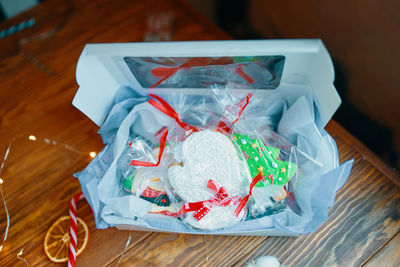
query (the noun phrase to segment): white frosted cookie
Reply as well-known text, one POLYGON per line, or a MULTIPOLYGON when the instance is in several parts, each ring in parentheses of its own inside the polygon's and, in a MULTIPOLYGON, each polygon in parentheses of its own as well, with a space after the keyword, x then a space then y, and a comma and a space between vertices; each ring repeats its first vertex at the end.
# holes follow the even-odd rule
MULTIPOLYGON (((224 187, 229 197, 235 197, 239 198, 243 189, 242 181, 241 162, 236 149, 232 142, 227 136, 215 131, 207 130, 193 133, 184 141, 181 147, 181 151, 174 153, 180 153, 183 159, 182 166, 178 165, 171 166, 168 170, 168 179, 175 193, 185 202, 193 203, 194 202, 210 200, 215 196, 216 192, 207 187, 208 181, 211 180, 220 187, 224 187)), ((243 218, 244 212, 241 212, 237 218, 234 213, 239 201, 227 206, 223 206, 213 205, 207 214, 199 220, 193 217, 194 212, 189 212, 185 213, 184 220, 186 223, 196 228, 208 230, 214 230, 229 226, 237 222, 243 218)))
POLYGON ((165 192, 165 188, 161 180, 160 176, 158 172, 150 171, 152 170, 148 171, 145 169, 138 169, 134 177, 133 181, 133 185, 130 191, 134 194, 140 194, 148 187, 154 190, 165 192))
MULTIPOLYGON (((150 213, 161 214, 174 217, 178 217, 177 210, 179 203, 172 204, 167 196, 166 190, 163 181, 166 177, 167 167, 175 162, 172 153, 169 153, 168 147, 166 147, 162 158, 159 166, 155 167, 145 167, 137 169, 135 175, 131 177, 132 183, 130 190, 133 194, 139 196, 144 199, 148 201, 153 203, 150 213)), ((153 156, 156 160, 158 158, 160 149, 158 147, 153 150, 153 156)))

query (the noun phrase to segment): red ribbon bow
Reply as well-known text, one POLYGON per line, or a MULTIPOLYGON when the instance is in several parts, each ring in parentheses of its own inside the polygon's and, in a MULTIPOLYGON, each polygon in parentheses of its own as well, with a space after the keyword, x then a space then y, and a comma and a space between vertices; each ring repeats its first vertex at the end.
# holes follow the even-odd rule
POLYGON ((248 201, 251 195, 252 195, 252 191, 254 187, 259 181, 263 179, 262 173, 260 171, 253 179, 250 185, 249 192, 249 194, 244 197, 239 204, 234 213, 236 217, 237 217, 248 201))
POLYGON ((250 92, 248 95, 236 104, 234 105, 236 106, 240 106, 240 108, 237 116, 235 120, 231 123, 232 126, 228 126, 224 120, 221 120, 217 126, 217 128, 216 130, 224 134, 228 134, 231 132, 232 128, 233 124, 234 124, 238 121, 245 109, 249 103, 250 99, 253 96, 250 92))
MULTIPOLYGON (((156 108, 168 116, 174 119, 177 123, 179 125, 186 131, 196 132, 200 130, 198 128, 185 122, 181 120, 177 112, 163 99, 157 95, 153 94, 149 94, 149 96, 155 99, 149 99, 149 104, 156 108)), ((240 108, 237 117, 232 124, 235 124, 239 119, 242 114, 249 103, 250 99, 253 96, 250 92, 248 95, 235 105, 240 106, 240 108)), ((222 119, 217 126, 216 130, 222 133, 226 134, 230 133, 231 129, 222 119)))
POLYGON ((188 212, 195 211, 193 217, 198 221, 202 219, 210 210, 214 206, 222 206, 235 205, 239 201, 239 197, 229 197, 224 187, 221 187, 212 180, 208 180, 207 187, 212 190, 216 193, 212 199, 203 201, 188 203, 184 205, 178 213, 178 214, 182 214, 188 212))
POLYGON ((182 121, 176 111, 164 100, 160 97, 154 94, 149 94, 149 97, 155 98, 153 99, 149 98, 149 104, 156 108, 165 114, 172 118, 186 131, 191 131, 195 132, 199 130, 196 127, 186 123, 182 121), (157 101, 153 100, 156 99, 157 101))
POLYGON ((148 167, 156 167, 160 164, 165 147, 168 133, 168 129, 169 128, 165 127, 160 138, 160 148, 159 152, 158 159, 157 163, 145 162, 144 161, 132 160, 129 165, 139 166, 148 167))
MULTIPOLYGON (((232 64, 235 62, 223 58, 215 60, 211 60, 208 58, 204 58, 201 57, 197 58, 192 58, 187 61, 178 67, 157 67, 151 70, 151 73, 156 77, 162 78, 157 82, 149 88, 155 88, 169 78, 182 69, 188 68, 205 66, 210 65, 223 65, 232 64)), ((238 64, 235 70, 236 73, 246 80, 246 82, 251 84, 255 82, 252 77, 251 77, 243 71, 242 66, 247 66, 247 64, 238 64)))

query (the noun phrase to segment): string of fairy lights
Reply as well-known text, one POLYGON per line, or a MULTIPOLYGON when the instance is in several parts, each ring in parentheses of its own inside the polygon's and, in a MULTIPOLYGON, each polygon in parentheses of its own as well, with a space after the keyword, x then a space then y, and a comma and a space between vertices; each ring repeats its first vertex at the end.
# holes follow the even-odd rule
POLYGON ((5 163, 7 159, 11 149, 12 144, 15 140, 15 138, 13 138, 13 139, 9 144, 2 161, 2 163, 0 167, 0 192, 2 199, 6 215, 6 226, 4 235, 3 240, 0 246, 0 252, 1 252, 4 246, 5 241, 7 240, 9 227, 10 227, 10 219, 9 212, 8 210, 6 201, 3 190, 3 186, 4 180, 1 178, 5 163))
MULTIPOLYGON (((6 181, 5 177, 2 176, 4 167, 6 162, 8 158, 13 144, 16 139, 15 136, 9 144, 7 148, 1 163, 0 168, 0 193, 4 207, 4 211, 6 215, 6 227, 5 227, 3 239, 0 245, 0 255, 2 251, 5 243, 8 237, 8 233, 10 228, 10 214, 7 205, 6 199, 4 193, 3 186, 6 181)), ((92 158, 96 157, 97 153, 95 152, 91 152, 87 153, 77 149, 74 147, 67 144, 46 138, 40 139, 33 135, 29 135, 28 140, 32 141, 43 142, 47 144, 59 147, 73 152, 82 155, 88 155, 92 158)), ((17 255, 18 259, 23 261, 28 267, 29 265, 26 259, 22 257, 23 252, 25 248, 22 248, 17 255)))

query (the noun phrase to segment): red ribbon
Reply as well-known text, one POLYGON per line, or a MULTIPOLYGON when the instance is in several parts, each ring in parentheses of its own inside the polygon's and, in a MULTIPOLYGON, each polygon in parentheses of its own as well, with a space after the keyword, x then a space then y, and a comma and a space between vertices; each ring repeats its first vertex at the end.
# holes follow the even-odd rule
POLYGON ((259 181, 263 179, 262 173, 260 171, 253 179, 250 185, 249 192, 249 194, 244 197, 239 204, 234 213, 237 218, 238 216, 248 201, 251 195, 252 195, 252 191, 254 187, 259 181))
POLYGON ((229 197, 224 187, 221 187, 212 180, 208 180, 207 187, 217 193, 215 195, 212 199, 203 201, 188 203, 184 205, 178 213, 178 214, 182 214, 188 212, 195 211, 193 217, 198 221, 204 217, 210 210, 214 206, 226 206, 237 203, 240 199, 237 197, 229 197))
MULTIPOLYGON (((156 108, 165 114, 172 118, 186 131, 196 132, 200 130, 194 126, 184 122, 180 118, 178 114, 165 100, 160 97, 152 93, 148 95, 154 99, 149 98, 149 104, 156 108), (157 101, 153 100, 156 99, 157 101)), ((250 99, 253 96, 250 92, 248 95, 236 104, 241 106, 238 113, 237 117, 232 124, 235 124, 239 119, 242 114, 249 103, 250 99)), ((226 134, 230 133, 231 129, 222 119, 218 124, 216 130, 222 133, 226 134)))
POLYGON ((150 87, 150 88, 154 88, 156 87, 169 78, 173 75, 179 70, 184 68, 183 64, 182 66, 178 67, 171 68, 165 67, 158 67, 154 69, 151 70, 152 74, 157 77, 162 77, 159 81, 150 87))
MULTIPOLYGON (((253 95, 250 93, 248 95, 236 104, 237 105, 241 105, 237 117, 232 123, 232 125, 236 123, 239 119, 247 106, 249 103, 250 99, 253 95)), ((222 119, 217 126, 217 131, 218 131, 224 134, 229 134, 231 131, 231 127, 229 127, 222 119)))
POLYGON ((225 123, 226 122, 222 120, 218 123, 217 127, 216 131, 217 131, 223 134, 228 135, 231 131, 232 130, 231 127, 230 127, 225 123))
MULTIPOLYGON (((243 78, 250 84, 254 83, 254 80, 247 74, 243 71, 242 66, 243 65, 238 65, 238 66, 235 71, 238 74, 243 78)), ((246 63, 245 65, 247 65, 246 63)))
POLYGON ((154 99, 149 99, 149 104, 156 108, 165 114, 172 118, 186 131, 191 131, 195 132, 199 130, 196 127, 186 123, 182 121, 176 111, 164 100, 160 97, 154 94, 149 94, 149 96, 154 98, 158 101, 152 100, 154 99))
MULTIPOLYGON (((153 89, 175 74, 181 69, 211 65, 222 65, 233 64, 233 62, 224 59, 216 60, 210 60, 207 58, 191 58, 180 66, 178 67, 157 67, 151 70, 151 73, 156 77, 161 78, 158 82, 149 87, 153 89)), ((242 66, 248 64, 239 64, 236 68, 235 72, 248 82, 251 84, 255 81, 247 74, 243 71, 242 66)))
POLYGON ((200 58, 191 58, 180 66, 178 67, 158 67, 151 70, 151 73, 156 77, 161 77, 161 80, 160 80, 156 83, 149 88, 154 88, 156 87, 176 73, 180 70, 185 68, 189 68, 199 66, 204 66, 210 64, 207 60, 208 59, 200 58))
POLYGON ((250 92, 246 97, 241 100, 237 105, 241 105, 244 103, 243 107, 242 105, 241 107, 238 113, 238 115, 234 122, 232 123, 234 124, 238 121, 244 110, 247 106, 249 104, 250 98, 253 96, 250 92))
POLYGON ((168 129, 169 128, 165 127, 160 138, 160 149, 157 163, 145 162, 144 161, 132 160, 129 165, 139 166, 148 167, 156 167, 160 164, 165 147, 168 133, 168 129))

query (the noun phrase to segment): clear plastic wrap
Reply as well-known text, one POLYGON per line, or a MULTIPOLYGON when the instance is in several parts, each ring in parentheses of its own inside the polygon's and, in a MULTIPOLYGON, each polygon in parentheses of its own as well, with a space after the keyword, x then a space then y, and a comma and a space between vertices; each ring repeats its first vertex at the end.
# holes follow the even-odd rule
POLYGON ((249 134, 233 133, 233 140, 238 150, 242 152, 245 158, 249 169, 251 180, 248 181, 251 192, 247 205, 248 213, 248 219, 254 219, 274 214, 282 211, 287 207, 288 201, 288 194, 292 197, 294 202, 290 202, 291 207, 295 207, 295 200, 291 194, 291 188, 294 187, 297 180, 297 152, 294 146, 286 142, 286 146, 279 145, 278 140, 283 139, 270 130, 265 130, 262 135, 254 134, 249 134), (271 140, 272 135, 276 138, 271 140), (289 181, 291 185, 289 188, 289 181))
POLYGON ((279 85, 284 65, 285 57, 277 55, 278 56, 258 56, 236 57, 125 57, 124 60, 141 85, 146 88, 156 87, 161 88, 211 88, 215 86, 224 87, 228 84, 235 85, 247 85, 247 88, 256 88, 271 89, 275 88, 279 85))
POLYGON ((182 221, 190 227, 203 230, 217 230, 231 226, 243 220, 249 220, 276 213, 286 209, 288 190, 287 184, 297 172, 295 149, 293 145, 282 146, 280 137, 271 130, 259 129, 238 121, 253 95, 249 94, 240 100, 232 102, 238 98, 223 96, 223 102, 219 96, 214 95, 216 105, 210 110, 210 105, 196 105, 196 113, 187 108, 182 115, 190 114, 191 120, 197 122, 196 126, 182 121, 181 117, 167 102, 153 93, 149 102, 152 106, 174 119, 176 123, 168 128, 161 128, 156 134, 162 133, 158 147, 154 151, 141 137, 137 137, 130 142, 120 158, 118 167, 124 179, 124 186, 134 193, 158 206, 166 207, 174 211, 173 215, 179 215, 182 221))
POLYGON ((167 174, 167 169, 176 162, 168 146, 162 149, 159 146, 151 149, 151 144, 142 137, 137 137, 129 142, 118 160, 117 166, 117 171, 123 183, 123 187, 126 191, 151 203, 152 207, 149 213, 174 217, 178 217, 177 209, 180 199, 172 196, 168 196, 163 182, 164 178, 167 174))

